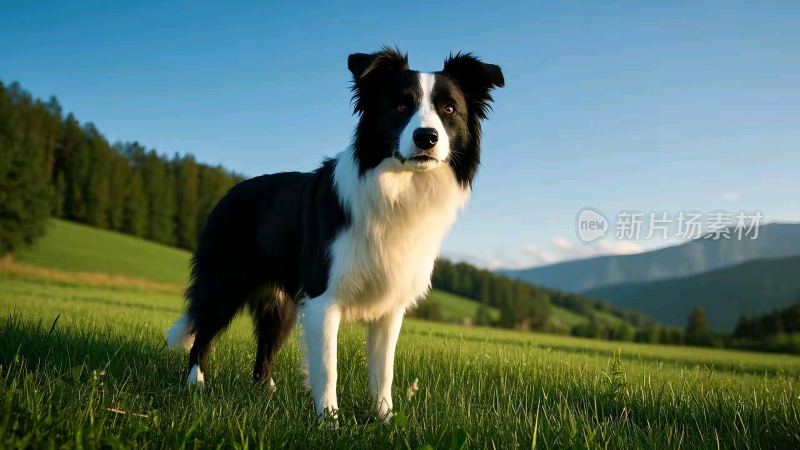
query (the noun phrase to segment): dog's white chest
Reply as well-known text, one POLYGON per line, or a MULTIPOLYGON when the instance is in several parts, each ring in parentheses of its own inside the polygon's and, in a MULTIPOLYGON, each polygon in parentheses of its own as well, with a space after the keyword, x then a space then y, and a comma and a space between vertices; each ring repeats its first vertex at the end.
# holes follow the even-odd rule
POLYGON ((408 308, 428 291, 434 263, 446 235, 469 196, 469 192, 458 184, 451 169, 445 165, 438 169, 422 172, 398 170, 390 159, 364 177, 348 176, 356 169, 347 167, 340 158, 336 176, 337 189, 351 216, 351 223, 333 242, 330 249, 332 262, 328 288, 335 301, 342 305, 344 319, 372 320, 398 308, 408 308))

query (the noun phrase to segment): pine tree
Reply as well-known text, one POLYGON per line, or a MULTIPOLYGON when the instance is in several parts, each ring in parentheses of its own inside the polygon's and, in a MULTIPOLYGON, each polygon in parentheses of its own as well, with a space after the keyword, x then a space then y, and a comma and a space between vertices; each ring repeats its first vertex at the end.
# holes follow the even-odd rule
POLYGON ((57 165, 60 169, 66 182, 64 188, 64 213, 63 217, 74 221, 87 222, 87 207, 83 193, 84 185, 88 182, 90 162, 89 150, 79 123, 74 119, 73 115, 69 114, 64 124, 57 165))
POLYGON ((189 155, 181 159, 177 155, 173 162, 176 172, 176 218, 177 246, 191 250, 195 247, 197 235, 197 217, 199 208, 198 197, 198 167, 193 157, 189 155))
POLYGON ((476 310, 475 317, 474 321, 476 325, 481 326, 488 326, 492 324, 491 310, 485 303, 481 303, 476 310))
POLYGON ((125 208, 124 203, 128 188, 126 185, 129 181, 131 169, 129 162, 115 149, 111 155, 110 166, 110 172, 108 178, 108 195, 107 220, 108 228, 112 230, 119 231, 123 231, 124 213, 125 208))
POLYGON ((166 161, 160 157, 155 151, 151 150, 144 159, 143 170, 146 198, 148 206, 148 215, 146 237, 154 241, 170 245, 175 242, 175 223, 174 218, 175 192, 166 161))
POLYGON ((88 177, 85 183, 83 192, 86 205, 86 219, 88 224, 103 228, 109 228, 108 215, 110 200, 111 153, 107 141, 103 138, 92 124, 86 124, 84 133, 87 140, 89 151, 89 170, 88 177))
POLYGON ((148 215, 148 205, 144 188, 144 183, 141 171, 138 167, 132 167, 127 174, 125 178, 122 218, 122 231, 133 236, 142 237, 145 235, 148 215))
POLYGON ((0 82, 0 255, 12 252, 32 243, 37 238, 44 234, 47 218, 52 207, 51 202, 52 191, 49 183, 50 175, 47 171, 47 149, 45 145, 32 139, 27 139, 33 130, 27 129, 24 114, 36 107, 28 96, 23 94, 18 85, 12 85, 8 89, 0 82))
POLYGON ((711 341, 711 333, 704 309, 698 307, 693 310, 689 316, 686 331, 686 338, 688 343, 695 345, 710 345, 711 341))

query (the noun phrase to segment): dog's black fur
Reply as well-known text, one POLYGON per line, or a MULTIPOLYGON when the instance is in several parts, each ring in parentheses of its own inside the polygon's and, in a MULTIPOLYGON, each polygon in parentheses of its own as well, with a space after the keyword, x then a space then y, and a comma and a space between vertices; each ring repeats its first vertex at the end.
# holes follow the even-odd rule
POLYGON ((189 360, 189 368, 197 364, 203 370, 208 349, 215 336, 227 326, 241 308, 247 303, 253 317, 258 344, 257 354, 253 376, 257 380, 269 380, 274 355, 283 343, 294 325, 297 306, 295 300, 304 295, 313 298, 323 293, 327 286, 330 261, 326 252, 327 244, 349 220, 333 190, 332 179, 335 161, 327 159, 319 170, 309 173, 286 173, 260 176, 243 182, 231 189, 212 211, 200 236, 191 271, 191 283, 186 293, 189 305, 188 311, 195 337, 189 360))

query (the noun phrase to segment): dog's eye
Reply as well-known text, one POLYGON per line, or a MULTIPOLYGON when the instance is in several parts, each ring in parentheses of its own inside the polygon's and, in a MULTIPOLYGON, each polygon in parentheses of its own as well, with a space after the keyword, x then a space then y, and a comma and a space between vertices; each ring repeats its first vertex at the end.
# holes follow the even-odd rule
POLYGON ((398 104, 396 108, 397 111, 401 113, 404 113, 406 110, 406 105, 402 104, 398 104))
POLYGON ((449 104, 444 107, 444 112, 449 115, 449 114, 453 114, 455 112, 455 108, 453 105, 449 104))

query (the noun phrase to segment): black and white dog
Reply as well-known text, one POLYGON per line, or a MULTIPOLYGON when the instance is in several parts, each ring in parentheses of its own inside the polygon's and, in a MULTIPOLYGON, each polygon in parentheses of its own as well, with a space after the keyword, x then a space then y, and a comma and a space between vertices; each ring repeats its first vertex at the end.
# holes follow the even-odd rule
POLYGON ((490 90, 505 85, 501 69, 469 54, 450 55, 441 72, 423 73, 409 70, 407 55, 387 47, 374 54, 350 54, 347 64, 354 77, 353 104, 359 119, 350 148, 325 162, 314 172, 264 175, 243 182, 232 188, 213 210, 200 237, 193 261, 187 311, 167 332, 168 345, 190 348, 188 382, 193 385, 203 384, 206 359, 212 341, 247 304, 255 322, 257 352, 253 377, 272 386, 272 361, 298 318, 303 326, 307 352, 308 381, 319 418, 337 411, 337 334, 340 323, 357 320, 369 323, 367 354, 371 389, 379 414, 387 421, 393 409, 391 394, 395 348, 404 314, 430 289, 430 277, 443 240, 468 199, 480 160, 481 121, 485 119, 492 100, 490 90))

